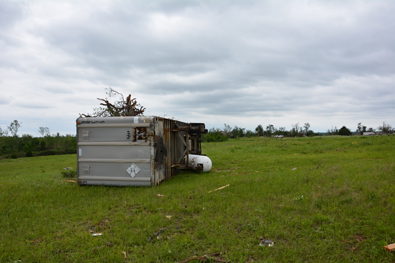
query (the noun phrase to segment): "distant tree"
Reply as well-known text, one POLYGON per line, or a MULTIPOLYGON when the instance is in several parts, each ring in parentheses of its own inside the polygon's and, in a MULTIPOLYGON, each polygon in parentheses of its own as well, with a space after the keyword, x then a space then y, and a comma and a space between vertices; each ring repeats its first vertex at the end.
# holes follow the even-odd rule
POLYGON ((39 127, 39 130, 38 131, 41 135, 43 137, 45 132, 45 128, 43 127, 39 127))
POLYGON ((40 133, 42 137, 46 136, 50 134, 49 128, 47 127, 39 127, 39 133, 40 133))
POLYGON ((229 124, 228 126, 225 122, 224 124, 224 127, 223 132, 225 135, 229 137, 230 136, 233 129, 229 124))
POLYGON ((285 127, 279 127, 277 131, 278 135, 284 135, 285 136, 287 132, 285 127))
POLYGON ((4 134, 1 128, 1 125, 0 127, 0 136, 1 138, 4 134))
POLYGON ((332 129, 328 129, 327 133, 329 134, 327 135, 339 135, 339 131, 335 125, 334 129, 332 125, 332 129))
POLYGON ((375 132, 375 128, 374 130, 371 126, 367 131, 370 132, 375 132))
POLYGON ((294 123, 296 124, 292 125, 294 129, 295 128, 296 131, 298 131, 299 127, 299 123, 294 123))
POLYGON ((306 136, 307 136, 310 126, 310 124, 309 123, 305 123, 304 126, 304 131, 306 136))
POLYGON ((264 131, 262 126, 260 123, 255 129, 257 135, 259 136, 263 136, 264 135, 264 131))
POLYGON ((219 129, 211 128, 208 133, 202 135, 202 140, 206 142, 218 142, 227 141, 228 139, 228 137, 219 129))
POLYGON ((378 130, 382 132, 384 134, 388 134, 393 133, 393 131, 392 127, 388 124, 387 125, 384 121, 383 124, 383 125, 378 127, 378 130))
POLYGON ((361 122, 359 124, 358 122, 356 133, 359 133, 361 135, 364 133, 362 132, 363 130, 361 122))
POLYGON ((299 136, 299 123, 294 123, 296 124, 292 124, 292 128, 290 132, 290 136, 299 136))
POLYGON ((250 130, 247 130, 245 134, 246 137, 252 137, 257 135, 258 134, 250 130))
POLYGON ((344 126, 338 131, 338 134, 344 136, 348 136, 352 135, 351 131, 347 128, 344 126))
POLYGON ((275 131, 275 129, 273 125, 271 124, 269 124, 266 128, 266 134, 267 136, 271 136, 275 131))
POLYGON ((232 129, 231 133, 231 137, 234 138, 244 137, 245 133, 245 128, 241 128, 241 127, 236 126, 232 129))
POLYGON ((308 130, 306 136, 307 136, 311 137, 315 135, 314 131, 310 130, 308 130))
POLYGON ((17 137, 18 135, 17 136, 18 131, 21 126, 22 123, 19 123, 18 120, 13 120, 15 121, 11 122, 10 126, 8 126, 8 130, 11 132, 12 136, 17 137))
POLYGON ((357 128, 356 133, 359 133, 361 136, 364 132, 368 131, 367 130, 366 131, 367 127, 361 124, 363 123, 359 122, 357 128))

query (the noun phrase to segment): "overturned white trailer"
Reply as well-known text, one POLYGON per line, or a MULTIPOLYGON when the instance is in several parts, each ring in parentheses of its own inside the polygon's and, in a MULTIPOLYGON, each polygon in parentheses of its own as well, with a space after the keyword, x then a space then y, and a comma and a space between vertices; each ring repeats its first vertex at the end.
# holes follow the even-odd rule
POLYGON ((80 185, 108 185, 131 186, 153 186, 173 176, 181 169, 194 169, 200 171, 210 171, 212 164, 209 158, 201 154, 201 134, 207 133, 204 123, 187 123, 155 116, 140 116, 138 117, 82 117, 77 119, 77 144, 78 176, 77 180, 80 185))

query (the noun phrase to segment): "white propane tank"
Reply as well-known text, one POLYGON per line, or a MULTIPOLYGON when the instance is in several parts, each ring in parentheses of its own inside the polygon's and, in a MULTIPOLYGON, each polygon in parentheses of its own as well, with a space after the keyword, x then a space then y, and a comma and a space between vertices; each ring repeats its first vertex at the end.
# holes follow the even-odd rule
POLYGON ((190 154, 188 156, 188 166, 195 170, 203 172, 207 172, 211 170, 212 166, 212 162, 210 158, 206 156, 202 155, 198 155, 190 154))

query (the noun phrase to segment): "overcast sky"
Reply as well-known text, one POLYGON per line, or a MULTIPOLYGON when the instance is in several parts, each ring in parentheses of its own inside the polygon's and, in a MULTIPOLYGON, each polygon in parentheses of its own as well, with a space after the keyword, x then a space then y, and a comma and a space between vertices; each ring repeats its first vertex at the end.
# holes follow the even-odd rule
POLYGON ((204 122, 208 128, 222 128, 224 123, 252 130, 259 124, 292 129, 292 124, 309 122, 315 132, 345 125, 355 132, 358 123, 375 128, 385 122, 395 127, 395 1, 183 1, 14 1, 0 0, 0 125, 3 130, 15 119, 23 123, 18 133, 39 136, 38 127, 48 127, 52 134, 75 134, 75 119, 82 113, 92 113, 94 108, 99 106, 98 98, 106 98, 105 89, 110 87, 126 95, 131 93, 146 109, 145 115, 165 116, 187 122, 204 122))

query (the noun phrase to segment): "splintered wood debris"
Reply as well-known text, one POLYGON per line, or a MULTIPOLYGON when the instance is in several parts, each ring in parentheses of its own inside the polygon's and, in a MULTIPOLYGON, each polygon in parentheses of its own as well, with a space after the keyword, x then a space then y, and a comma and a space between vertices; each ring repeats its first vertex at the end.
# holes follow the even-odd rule
POLYGON ((208 192, 209 193, 219 190, 224 189, 224 188, 229 186, 229 184, 224 186, 223 186, 216 189, 208 192))
POLYGON ((390 244, 386 246, 383 247, 388 251, 391 252, 395 251, 395 242, 394 244, 390 244))

